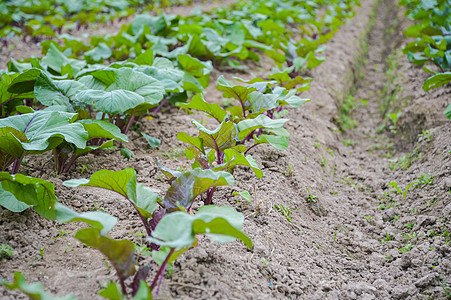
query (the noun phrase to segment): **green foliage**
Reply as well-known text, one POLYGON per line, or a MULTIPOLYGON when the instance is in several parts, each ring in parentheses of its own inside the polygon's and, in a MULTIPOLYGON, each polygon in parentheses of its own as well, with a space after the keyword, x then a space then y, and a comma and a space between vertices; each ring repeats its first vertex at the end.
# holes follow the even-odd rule
MULTIPOLYGON (((233 184, 233 177, 228 172, 197 169, 183 173, 170 171, 164 167, 164 174, 170 178, 172 183, 163 199, 146 187, 136 182, 136 172, 131 168, 120 171, 101 170, 93 174, 90 179, 74 179, 64 182, 64 185, 72 187, 89 186, 102 188, 116 192, 126 198, 135 208, 147 232, 147 239, 152 242, 155 259, 160 261, 161 267, 155 278, 150 290, 154 288, 157 281, 162 275, 173 254, 173 259, 197 243, 194 235, 205 234, 215 241, 220 242, 231 242, 237 238, 243 241, 248 247, 252 249, 252 241, 240 230, 245 218, 231 207, 203 206, 194 216, 188 213, 194 199, 209 189, 222 185, 233 184), (157 203, 165 209, 157 211, 157 203), (163 255, 167 257, 163 262, 159 260, 163 255), (164 254, 158 253, 159 245, 164 254)), ((116 218, 101 212, 90 212, 79 214, 62 205, 57 205, 57 218, 61 223, 79 221, 92 225, 91 227, 79 230, 74 236, 85 244, 102 252, 109 260, 116 270, 121 283, 122 295, 128 294, 123 281, 135 273, 135 245, 127 240, 114 240, 104 235, 116 224, 116 218)), ((119 295, 112 285, 100 293, 107 295, 111 293, 119 295)))
POLYGON ((0 205, 13 212, 21 212, 30 207, 32 207, 37 213, 43 217, 51 220, 55 220, 55 206, 57 201, 53 184, 42 179, 25 176, 21 174, 12 175, 7 172, 0 172, 0 205))
POLYGON ((73 300, 77 299, 74 296, 70 295, 62 297, 55 297, 45 293, 44 289, 41 283, 36 283, 28 284, 25 279, 21 272, 14 272, 14 282, 10 283, 4 280, 0 280, 0 284, 11 290, 15 290, 17 289, 21 291, 31 299, 34 300, 73 300))
POLYGON ((13 256, 13 252, 12 254, 13 248, 9 245, 5 244, 1 244, 0 247, 0 259, 1 259, 5 257, 9 257, 9 258, 13 256))
POLYGON ((281 205, 283 204, 275 205, 274 204, 275 209, 279 212, 284 216, 285 216, 288 222, 292 223, 291 215, 293 211, 297 209, 297 208, 288 207, 292 204, 290 202, 290 205, 286 206, 281 205))
POLYGON ((176 212, 166 215, 158 224, 151 237, 147 238, 152 242, 162 246, 179 249, 191 246, 195 241, 195 235, 200 234, 205 234, 213 240, 217 242, 229 242, 233 241, 237 238, 243 241, 247 247, 252 248, 252 243, 250 239, 240 231, 244 218, 242 214, 238 213, 231 207, 204 206, 193 216, 185 212, 176 212))
MULTIPOLYGON (((423 89, 426 91, 451 83, 451 37, 449 33, 451 30, 451 2, 443 0, 426 2, 417 0, 404 0, 400 3, 407 7, 406 13, 408 17, 415 21, 416 23, 403 32, 408 37, 415 38, 415 41, 410 42, 404 47, 403 51, 407 56, 410 61, 418 65, 423 65, 423 68, 426 72, 434 74, 424 82, 423 89)), ((446 110, 444 114, 448 116, 446 110)))

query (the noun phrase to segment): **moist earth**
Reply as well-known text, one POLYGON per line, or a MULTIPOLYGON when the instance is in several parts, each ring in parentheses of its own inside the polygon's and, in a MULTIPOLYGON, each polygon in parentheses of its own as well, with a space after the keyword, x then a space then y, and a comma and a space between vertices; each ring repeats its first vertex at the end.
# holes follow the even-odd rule
MULTIPOLYGON (((427 76, 422 69, 411 64, 400 50, 407 41, 401 33, 410 24, 394 1, 367 0, 327 44, 326 61, 312 71, 313 82, 311 90, 300 96, 313 100, 289 113, 290 146, 283 152, 264 146, 256 147, 252 154, 265 174, 258 180, 246 167, 235 170, 235 186, 220 189, 214 204, 232 206, 245 215, 244 232, 253 240, 254 248, 250 250, 240 243, 217 244, 204 237, 199 238, 199 246, 184 253, 163 280, 157 299, 449 299, 451 279, 451 123, 442 114, 449 101, 451 86, 444 86, 427 93, 421 89, 427 76), (251 202, 227 197, 232 191, 250 190, 251 202), (280 213, 275 206, 290 209, 289 218, 280 213), (395 122, 386 117, 386 112, 399 114, 395 122), (390 182, 395 182, 400 191, 396 193, 390 182), (414 181, 418 182, 406 191, 406 187, 414 181)), ((55 175, 50 157, 36 156, 29 160, 21 171, 54 182, 59 201, 78 211, 103 210, 120 218, 111 235, 115 238, 128 238, 141 245, 143 228, 128 202, 115 194, 92 188, 71 189, 62 185, 63 180, 88 176, 101 169, 120 170, 130 166, 138 172, 137 180, 161 194, 168 186, 158 171, 153 157, 158 157, 168 168, 186 167, 182 143, 176 139, 176 132, 195 133, 189 121, 201 118, 167 106, 164 111, 141 120, 129 137, 131 142, 117 146, 129 148, 135 154, 128 160, 121 156, 118 150, 82 157, 68 174, 55 175), (163 141, 159 149, 151 148, 137 132, 144 132, 163 141)), ((77 223, 61 225, 41 218, 31 210, 17 215, 3 209, 0 219, 0 242, 13 246, 13 258, 0 260, 0 277, 12 280, 14 271, 21 270, 29 282, 41 281, 48 292, 61 296, 71 293, 81 299, 94 299, 107 281, 115 280, 114 272, 100 253, 83 245, 72 237, 81 226, 77 223)), ((250 71, 237 73, 227 69, 214 70, 206 99, 218 103, 223 101, 221 94, 214 89, 214 82, 219 75, 243 77, 268 76, 272 66, 265 60, 260 64, 248 63, 250 71)), ((1 299, 22 299, 24 295, 0 288, 1 299)), ((158 268, 153 263, 151 273, 158 268)))

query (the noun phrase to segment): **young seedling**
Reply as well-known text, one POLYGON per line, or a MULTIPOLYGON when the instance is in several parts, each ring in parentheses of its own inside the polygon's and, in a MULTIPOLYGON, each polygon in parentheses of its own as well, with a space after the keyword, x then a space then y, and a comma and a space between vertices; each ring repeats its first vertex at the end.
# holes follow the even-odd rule
POLYGON ((0 259, 5 258, 10 258, 14 255, 12 254, 13 248, 9 245, 5 244, 1 244, 0 247, 0 259))
POLYGON ((410 251, 413 247, 413 245, 411 244, 407 244, 403 247, 398 249, 399 253, 402 254, 410 251))
POLYGON ((54 241, 59 240, 57 239, 62 238, 67 242, 67 239, 64 237, 68 234, 72 232, 68 231, 65 231, 60 228, 57 228, 58 232, 58 234, 55 238, 54 236, 54 241))
POLYGON ((308 193, 307 203, 308 202, 313 203, 317 203, 317 199, 316 201, 317 196, 312 194, 309 190, 310 189, 306 189, 308 193))
POLYGON ((279 212, 284 216, 285 216, 288 222, 293 223, 291 218, 290 216, 294 210, 298 209, 293 207, 288 207, 293 203, 291 203, 287 206, 286 207, 281 204, 277 205, 274 205, 275 209, 279 212))

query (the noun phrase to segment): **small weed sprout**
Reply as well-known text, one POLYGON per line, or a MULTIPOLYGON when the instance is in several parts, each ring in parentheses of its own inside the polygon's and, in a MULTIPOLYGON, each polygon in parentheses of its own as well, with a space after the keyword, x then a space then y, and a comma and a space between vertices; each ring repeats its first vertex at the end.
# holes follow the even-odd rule
POLYGON ((444 280, 440 280, 442 281, 437 283, 442 287, 443 291, 443 296, 444 294, 445 298, 450 299, 451 297, 451 287, 449 283, 447 281, 444 275, 442 273, 443 279, 444 280))
POLYGON ((420 142, 424 141, 428 142, 432 141, 432 136, 430 130, 423 130, 421 134, 418 134, 418 142, 420 142))
POLYGON ((369 224, 373 224, 375 223, 372 216, 370 215, 366 215, 363 217, 369 224))
POLYGON ((392 241, 394 237, 390 234, 386 232, 385 234, 385 238, 380 241, 381 244, 383 244, 383 243, 388 241, 392 241))
POLYGON ((58 231, 58 235, 55 237, 54 238, 55 243, 57 239, 62 238, 66 241, 69 241, 65 238, 65 234, 66 235, 72 232, 69 231, 65 231, 59 228, 57 229, 58 231))
POLYGON ((89 164, 83 164, 79 166, 78 167, 80 174, 87 173, 89 172, 90 166, 89 164))
POLYGON ((290 216, 294 210, 295 210, 298 208, 290 207, 292 203, 291 203, 287 206, 286 207, 281 204, 277 205, 274 205, 275 209, 281 213, 282 215, 286 217, 287 221, 288 221, 293 224, 292 220, 290 216))
POLYGON ((353 146, 357 144, 358 143, 350 139, 345 139, 343 140, 342 141, 343 145, 346 147, 348 147, 353 146))
POLYGON ((293 171, 290 163, 288 163, 287 167, 287 171, 282 171, 279 173, 283 174, 290 175, 294 172, 293 171))
POLYGON ((412 240, 416 239, 416 233, 411 234, 407 233, 406 232, 403 236, 406 241, 406 242, 410 242, 412 240))
POLYGON ((399 253, 402 254, 410 251, 413 247, 413 245, 411 244, 407 244, 403 247, 398 249, 399 253))
POLYGON ((422 174, 418 180, 418 185, 415 187, 421 189, 428 185, 432 185, 433 184, 433 180, 434 176, 429 174, 425 175, 426 174, 422 174))
POLYGON ((311 203, 315 203, 317 202, 316 197, 317 199, 317 196, 312 194, 309 190, 310 189, 306 189, 308 193, 308 195, 307 202, 311 203))
POLYGON ((0 259, 5 258, 10 258, 14 255, 12 254, 13 248, 9 245, 5 244, 1 244, 0 247, 0 259))
POLYGON ((401 157, 393 159, 390 160, 390 166, 389 164, 390 169, 394 171, 399 167, 402 169, 407 170, 412 164, 415 160, 420 160, 422 156, 422 154, 418 152, 418 147, 416 147, 413 151, 412 153, 409 153, 401 157))
POLYGON ((416 222, 414 223, 409 223, 405 224, 405 227, 410 230, 412 230, 414 225, 416 224, 416 222))

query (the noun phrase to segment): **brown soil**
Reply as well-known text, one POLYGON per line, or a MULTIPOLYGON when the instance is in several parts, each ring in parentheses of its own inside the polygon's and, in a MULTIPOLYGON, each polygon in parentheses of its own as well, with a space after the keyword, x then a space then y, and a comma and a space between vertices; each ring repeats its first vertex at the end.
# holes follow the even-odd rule
MULTIPOLYGON (((401 33, 407 22, 392 0, 366 0, 357 11, 356 16, 343 26, 327 46, 327 61, 313 71, 314 84, 306 95, 313 101, 289 113, 290 147, 285 151, 277 151, 267 147, 257 148, 252 154, 264 171, 264 177, 258 181, 248 169, 241 168, 235 171, 236 185, 219 191, 214 204, 232 206, 245 215, 244 231, 251 237, 255 248, 248 251, 242 243, 216 244, 205 238, 199 238, 199 246, 186 252, 175 262, 172 274, 165 277, 157 299, 449 299, 451 279, 451 156, 450 152, 451 124, 441 115, 449 99, 451 88, 447 85, 426 94, 420 87, 426 77, 421 68, 414 67, 398 50, 406 42, 401 33), (357 125, 341 134, 333 120, 340 120, 340 105, 351 96, 356 106, 351 116, 357 125), (389 128, 390 122, 381 117, 381 104, 389 95, 398 100, 390 105, 390 110, 402 112, 396 127, 389 128), (421 177, 433 177, 431 183, 411 188, 404 197, 395 193, 387 183, 394 182, 402 189, 421 177), (233 190, 249 190, 252 195, 251 203, 222 198, 233 190), (291 223, 275 209, 275 204, 292 208, 291 223), (395 169, 393 158, 405 163, 395 169), (368 54, 362 42, 368 40, 368 54), (417 136, 427 129, 421 141, 417 136)), ((41 218, 31 210, 17 215, 3 210, 0 220, 0 242, 14 246, 14 258, 0 260, 0 276, 11 280, 14 270, 20 270, 30 282, 41 281, 49 292, 58 295, 73 294, 80 299, 95 299, 97 293, 108 280, 115 280, 115 274, 107 266, 101 254, 83 246, 71 236, 80 228, 79 224, 59 225, 41 218), (41 259, 38 249, 46 247, 41 259)), ((162 139, 162 145, 156 150, 150 148, 138 133, 132 132, 130 142, 124 145, 135 153, 128 162, 116 151, 83 157, 69 174, 57 176, 51 171, 41 172, 23 167, 27 173, 54 182, 61 202, 79 211, 101 208, 118 217, 119 221, 111 235, 115 238, 127 238, 140 242, 133 234, 144 230, 128 203, 114 194, 91 188, 73 190, 62 186, 62 181, 72 178, 85 177, 100 169, 119 170, 130 166, 138 172, 138 180, 161 194, 168 186, 160 178, 152 157, 158 156, 169 167, 184 166, 183 146, 174 136, 179 131, 190 131, 189 121, 194 116, 172 110, 154 116, 153 120, 143 119, 137 130, 162 139)), ((227 78, 265 75, 269 70, 265 63, 258 66, 252 65, 248 74, 226 73, 227 78)), ((50 160, 37 156, 30 164, 44 170, 52 170, 50 160)), ((2 299, 18 299, 23 295, 0 288, 2 299)), ((210 101, 221 102, 221 95, 210 86, 207 96, 210 101)), ((213 72, 216 76, 225 70, 213 72)))

